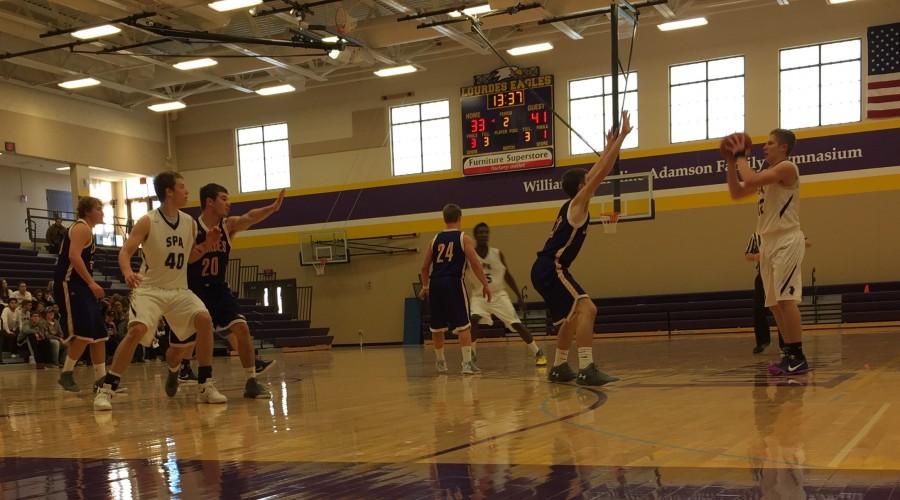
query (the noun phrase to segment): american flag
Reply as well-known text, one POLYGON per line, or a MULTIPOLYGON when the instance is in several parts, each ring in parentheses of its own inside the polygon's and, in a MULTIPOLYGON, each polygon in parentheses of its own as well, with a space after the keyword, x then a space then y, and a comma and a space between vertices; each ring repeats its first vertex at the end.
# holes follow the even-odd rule
POLYGON ((867 118, 883 118, 900 116, 900 23, 868 27, 868 61, 867 118))

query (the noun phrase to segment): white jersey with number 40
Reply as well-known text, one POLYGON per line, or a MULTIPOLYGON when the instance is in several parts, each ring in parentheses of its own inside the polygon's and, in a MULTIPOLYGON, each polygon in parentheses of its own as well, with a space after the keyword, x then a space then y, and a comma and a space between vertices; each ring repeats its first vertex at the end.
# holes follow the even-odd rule
POLYGON ((784 186, 779 183, 770 184, 759 188, 757 234, 762 236, 775 233, 783 233, 793 229, 799 229, 800 225, 799 210, 799 191, 800 183, 798 166, 787 160, 779 164, 787 164, 795 170, 797 178, 791 186, 784 186))
POLYGON ((187 289, 187 270, 188 260, 196 232, 194 219, 188 214, 179 210, 176 221, 169 221, 157 208, 146 215, 150 221, 149 231, 145 240, 142 245, 143 262, 141 266, 142 281, 140 285, 165 289, 187 289))
MULTIPOLYGON (((499 249, 490 247, 488 251, 487 256, 483 258, 479 255, 478 256, 482 266, 489 285, 489 289, 493 295, 506 290, 505 280, 506 268, 501 259, 499 249)), ((482 286, 470 268, 467 268, 466 275, 467 288, 471 294, 476 294, 481 295, 482 286)))

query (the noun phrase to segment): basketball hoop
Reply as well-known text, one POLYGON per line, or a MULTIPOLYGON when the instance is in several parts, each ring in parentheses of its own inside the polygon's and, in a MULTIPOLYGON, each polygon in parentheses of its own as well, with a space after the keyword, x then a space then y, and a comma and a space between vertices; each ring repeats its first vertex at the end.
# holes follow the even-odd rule
POLYGON ((601 223, 603 227, 603 232, 606 234, 615 234, 617 231, 617 224, 619 217, 619 213, 615 212, 608 213, 604 213, 600 214, 597 218, 601 223))
POLYGON ((325 258, 321 258, 317 261, 312 264, 315 270, 317 276, 321 276, 325 274, 325 268, 329 260, 325 258))

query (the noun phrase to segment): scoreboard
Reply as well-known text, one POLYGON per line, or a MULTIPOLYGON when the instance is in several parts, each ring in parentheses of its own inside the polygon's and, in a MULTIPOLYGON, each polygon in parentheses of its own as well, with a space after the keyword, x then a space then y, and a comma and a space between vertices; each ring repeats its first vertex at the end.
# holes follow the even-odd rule
POLYGON ((555 162, 553 142, 553 75, 541 75, 465 87, 461 89, 463 153, 463 170, 465 175, 472 175, 549 167, 553 167, 555 162))

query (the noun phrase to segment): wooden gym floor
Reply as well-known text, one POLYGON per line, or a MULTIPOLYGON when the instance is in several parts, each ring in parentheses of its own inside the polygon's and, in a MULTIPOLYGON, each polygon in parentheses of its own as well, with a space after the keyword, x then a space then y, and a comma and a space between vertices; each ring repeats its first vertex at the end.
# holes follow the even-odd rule
MULTIPOLYGON (((0 370, 0 498, 539 498, 900 498, 900 328, 884 328, 866 332, 826 331, 805 334, 806 351, 816 369, 805 377, 777 378, 766 376, 766 361, 778 357, 775 347, 757 357, 750 353, 753 343, 750 335, 716 335, 596 341, 595 351, 602 368, 624 380, 603 390, 546 382, 546 369, 535 369, 522 343, 485 344, 478 349, 482 376, 460 377, 458 346, 448 346, 449 375, 435 376, 431 349, 394 347, 267 355, 278 362, 262 380, 273 389, 273 401, 242 400, 243 375, 237 358, 215 360, 217 384, 230 399, 226 406, 195 405, 195 386, 184 385, 173 400, 164 395, 165 366, 158 361, 132 365, 123 381, 129 393, 115 398, 113 412, 94 413, 86 389, 79 395, 65 393, 54 383, 59 371, 9 367, 0 370)), ((86 387, 92 378, 90 368, 78 368, 75 378, 86 387)), ((554 345, 542 346, 550 356, 554 345)))

